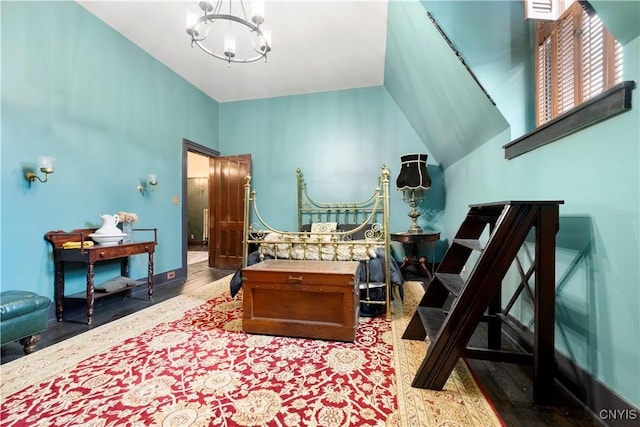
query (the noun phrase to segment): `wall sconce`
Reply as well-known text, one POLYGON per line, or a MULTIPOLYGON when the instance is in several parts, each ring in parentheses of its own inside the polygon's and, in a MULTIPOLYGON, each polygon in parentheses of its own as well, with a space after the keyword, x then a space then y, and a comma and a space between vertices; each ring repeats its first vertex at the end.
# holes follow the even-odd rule
POLYGON ((428 173, 427 164, 427 154, 409 154, 401 156, 401 170, 396 182, 397 189, 403 192, 403 201, 409 204, 410 208, 408 215, 411 219, 411 224, 408 233, 418 234, 422 233, 422 229, 417 223, 417 219, 421 214, 417 208, 423 201, 427 192, 431 187, 431 179, 428 173))
POLYGON ((150 192, 154 190, 154 188, 158 183, 156 174, 149 174, 146 181, 141 179, 140 183, 137 188, 140 193, 143 193, 147 191, 150 192))
POLYGON ((40 171, 45 174, 44 180, 37 176, 33 171, 29 171, 25 173, 25 177, 29 182, 33 182, 37 180, 43 183, 47 182, 49 174, 54 173, 54 166, 55 158, 46 156, 38 157, 39 167, 40 171))

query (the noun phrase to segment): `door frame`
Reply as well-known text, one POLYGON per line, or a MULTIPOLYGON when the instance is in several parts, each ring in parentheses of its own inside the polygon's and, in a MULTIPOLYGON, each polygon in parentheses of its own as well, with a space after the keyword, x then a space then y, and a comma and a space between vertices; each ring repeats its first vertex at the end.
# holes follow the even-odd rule
MULTIPOLYGON (((188 230, 188 205, 187 201, 188 163, 188 152, 191 152, 210 157, 220 157, 220 152, 196 143, 183 137, 182 142, 182 224, 182 263, 185 273, 185 277, 187 276, 187 272, 188 230)), ((209 245, 211 245, 211 236, 209 236, 209 245)))

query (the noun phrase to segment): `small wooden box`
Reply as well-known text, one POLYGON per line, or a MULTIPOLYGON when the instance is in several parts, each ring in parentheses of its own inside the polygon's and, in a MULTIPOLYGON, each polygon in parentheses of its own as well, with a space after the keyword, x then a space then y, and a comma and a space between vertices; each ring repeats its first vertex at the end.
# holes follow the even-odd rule
POLYGON ((243 323, 244 331, 250 333, 344 341, 354 341, 359 315, 359 262, 351 261, 324 261, 266 260, 243 269, 242 273, 243 323))

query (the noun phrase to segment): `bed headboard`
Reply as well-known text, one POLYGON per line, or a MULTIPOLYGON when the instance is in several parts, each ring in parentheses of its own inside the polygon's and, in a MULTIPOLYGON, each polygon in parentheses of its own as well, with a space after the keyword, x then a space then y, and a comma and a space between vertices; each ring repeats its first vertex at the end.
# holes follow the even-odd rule
POLYGON ((378 178, 378 182, 373 194, 363 201, 357 202, 318 202, 308 194, 305 180, 301 170, 297 168, 297 209, 298 231, 302 230, 304 225, 320 222, 344 224, 383 223, 384 212, 388 212, 384 205, 384 196, 388 194, 388 179, 389 171, 384 165, 382 172, 378 178))

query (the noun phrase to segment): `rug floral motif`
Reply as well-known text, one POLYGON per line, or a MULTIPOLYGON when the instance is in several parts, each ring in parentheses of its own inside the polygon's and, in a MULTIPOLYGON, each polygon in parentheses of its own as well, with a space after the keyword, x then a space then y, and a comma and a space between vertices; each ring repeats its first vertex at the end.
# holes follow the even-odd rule
POLYGON ((106 325, 74 338, 2 366, 2 405, 0 409, 0 426, 231 426, 467 426, 501 425, 499 419, 478 388, 463 361, 442 391, 427 391, 410 388, 413 373, 425 355, 426 343, 398 340, 408 320, 411 304, 417 303, 420 291, 405 293, 405 307, 396 306, 393 322, 382 318, 361 318, 354 343, 245 334, 241 325, 241 299, 229 297, 227 277, 197 295, 184 295, 151 307, 114 323, 129 322, 119 326, 106 325))

